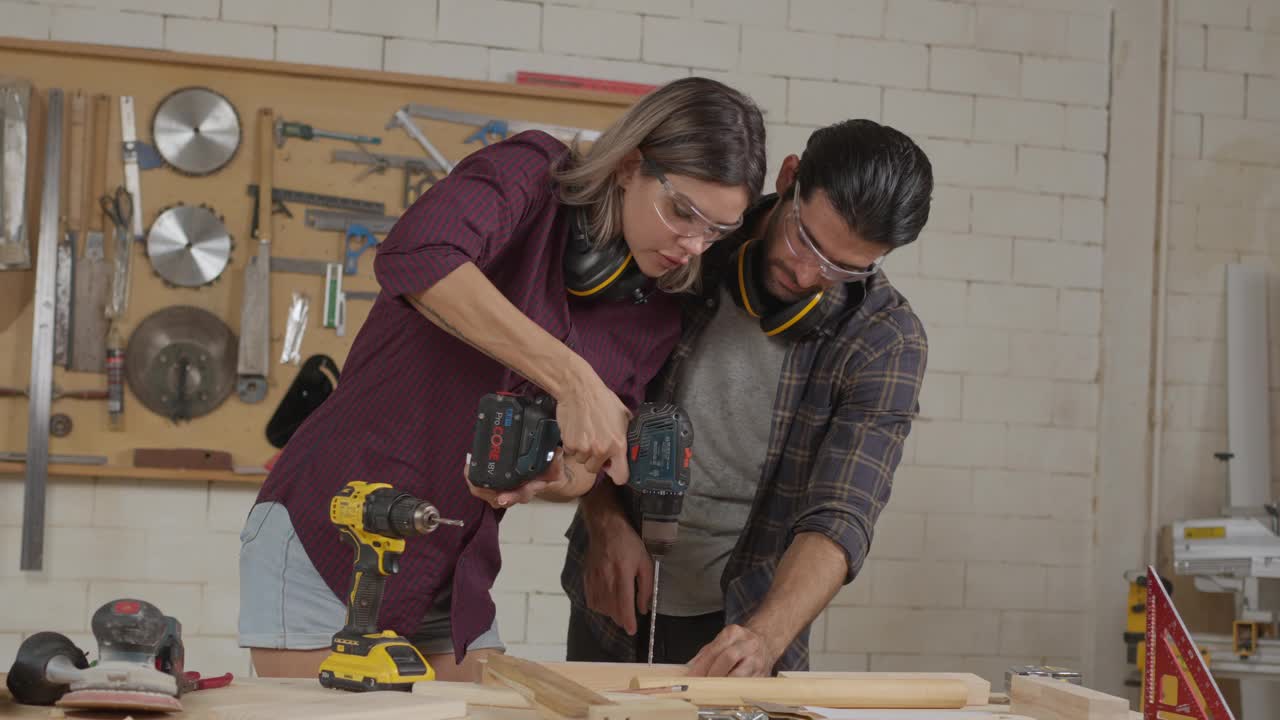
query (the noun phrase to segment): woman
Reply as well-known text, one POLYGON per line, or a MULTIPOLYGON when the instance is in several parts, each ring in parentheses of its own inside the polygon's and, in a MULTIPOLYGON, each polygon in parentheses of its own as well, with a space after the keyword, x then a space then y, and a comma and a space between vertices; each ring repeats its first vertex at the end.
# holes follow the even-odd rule
POLYGON ((380 481, 435 504, 443 516, 464 522, 408 541, 398 574, 388 581, 378 627, 394 630, 416 644, 441 679, 478 679, 482 657, 502 650, 489 591, 500 567, 497 526, 505 506, 537 494, 565 500, 589 491, 602 469, 619 485, 626 480, 625 432, 629 414, 679 338, 680 314, 676 294, 691 287, 698 276, 698 257, 710 243, 732 231, 761 190, 765 168, 764 127, 758 108, 744 95, 716 81, 692 77, 669 83, 639 100, 582 155, 542 132, 528 131, 472 153, 414 203, 379 247, 373 267, 382 291, 354 342, 336 390, 293 435, 268 477, 242 532, 240 645, 250 648, 259 676, 315 677, 334 633, 343 626, 352 573, 352 553, 328 518, 330 499, 350 480, 380 481), (469 487, 460 475, 480 397, 492 392, 545 392, 554 397, 565 450, 548 472, 519 491, 500 495, 469 487))

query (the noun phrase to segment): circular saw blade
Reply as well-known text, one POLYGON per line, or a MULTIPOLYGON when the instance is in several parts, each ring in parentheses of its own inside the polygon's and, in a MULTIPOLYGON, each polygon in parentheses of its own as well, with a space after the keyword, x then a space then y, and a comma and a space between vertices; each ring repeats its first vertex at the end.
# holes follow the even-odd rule
POLYGON ((198 176, 211 174, 222 168, 234 157, 241 143, 241 122, 235 109, 225 97, 207 88, 191 87, 174 91, 158 104, 152 123, 153 138, 157 150, 169 165, 180 172, 198 176))
POLYGON ((222 320, 208 311, 191 306, 172 306, 155 312, 143 320, 129 337, 125 358, 126 378, 130 389, 143 405, 155 413, 175 420, 199 418, 217 408, 232 392, 236 379, 237 337, 222 320))
POLYGON ((231 237, 222 222, 213 211, 203 206, 187 206, 179 205, 162 211, 151 226, 147 236, 147 254, 156 272, 170 284, 185 287, 197 287, 215 280, 228 265, 232 246, 231 237))

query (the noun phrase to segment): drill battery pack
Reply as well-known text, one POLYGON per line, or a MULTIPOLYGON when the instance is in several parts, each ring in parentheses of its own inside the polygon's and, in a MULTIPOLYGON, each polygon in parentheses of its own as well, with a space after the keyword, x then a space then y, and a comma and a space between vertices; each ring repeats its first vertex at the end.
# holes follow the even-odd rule
POLYGON ((491 393, 482 397, 477 414, 471 451, 468 460, 468 479, 475 486, 498 491, 512 490, 544 472, 550 464, 561 441, 560 431, 555 419, 555 400, 549 396, 528 397, 503 393, 491 393))

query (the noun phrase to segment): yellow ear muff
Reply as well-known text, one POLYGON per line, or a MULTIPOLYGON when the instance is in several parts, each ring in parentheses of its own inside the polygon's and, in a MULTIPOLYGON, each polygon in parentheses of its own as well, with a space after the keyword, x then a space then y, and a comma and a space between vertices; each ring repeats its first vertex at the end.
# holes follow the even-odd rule
POLYGON ((747 241, 735 251, 735 272, 730 276, 737 281, 731 283, 731 294, 736 304, 752 317, 759 319, 761 328, 767 336, 792 339, 802 337, 820 324, 826 316, 818 309, 824 296, 821 291, 796 302, 769 309, 770 305, 779 305, 776 301, 772 303, 764 288, 759 270, 759 248, 751 248, 753 241, 747 241))

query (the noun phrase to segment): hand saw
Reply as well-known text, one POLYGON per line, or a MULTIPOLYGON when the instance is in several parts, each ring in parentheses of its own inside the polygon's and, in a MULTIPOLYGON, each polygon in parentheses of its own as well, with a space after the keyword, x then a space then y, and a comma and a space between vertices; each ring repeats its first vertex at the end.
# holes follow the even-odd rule
POLYGON ((105 195, 107 175, 107 157, 111 104, 111 97, 100 94, 93 98, 87 135, 91 140, 91 152, 87 153, 90 190, 85 199, 83 212, 87 222, 82 253, 77 261, 72 316, 71 369, 80 372, 105 373, 106 317, 107 302, 111 279, 111 269, 106 260, 103 230, 103 213, 98 199, 105 195))
POLYGON ((258 123, 259 183, 258 201, 255 205, 255 229, 258 240, 257 254, 249 260, 244 271, 244 283, 237 364, 237 391, 242 402, 259 403, 266 397, 270 347, 270 246, 272 231, 272 214, 274 145, 274 114, 272 108, 264 108, 259 111, 258 123))
POLYGON ((66 225, 58 243, 55 288, 55 319, 53 353, 54 365, 70 368, 72 328, 74 322, 73 297, 76 269, 76 250, 79 236, 83 234, 84 171, 86 100, 83 92, 77 91, 70 96, 70 131, 68 146, 68 166, 64 181, 66 201, 66 225))

